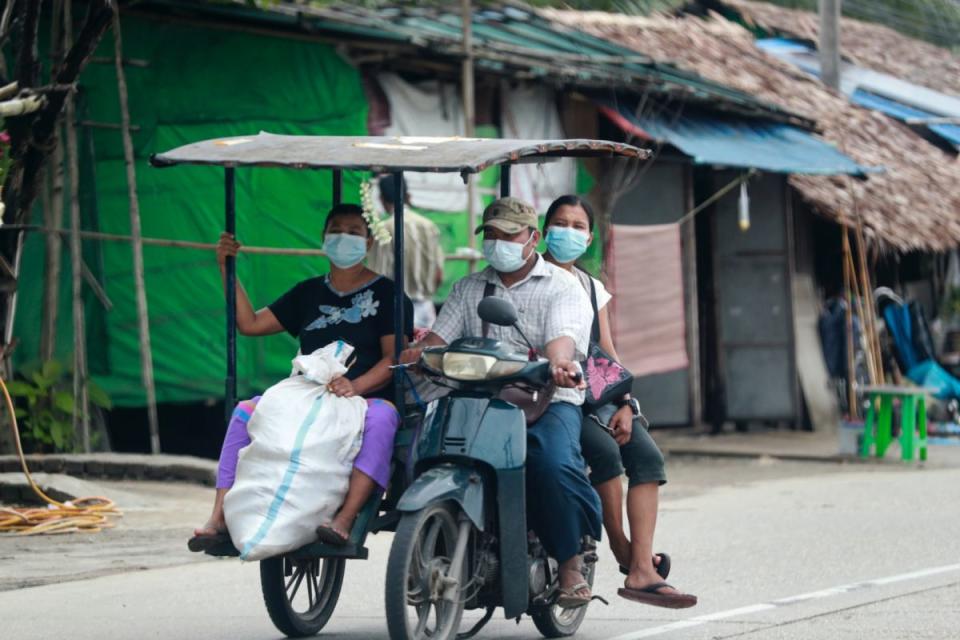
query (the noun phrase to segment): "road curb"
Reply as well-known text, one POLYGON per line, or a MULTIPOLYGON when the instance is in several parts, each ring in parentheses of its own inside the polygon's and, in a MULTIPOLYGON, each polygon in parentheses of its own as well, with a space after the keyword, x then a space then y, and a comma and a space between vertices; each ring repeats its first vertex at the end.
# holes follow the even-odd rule
MULTIPOLYGON (((115 480, 124 479, 187 482, 209 486, 215 486, 217 465, 215 461, 187 456, 171 455, 121 454, 33 454, 25 456, 30 471, 54 474, 63 474, 78 478, 115 480)), ((18 456, 5 455, 0 457, 0 473, 14 473, 23 471, 18 456)))

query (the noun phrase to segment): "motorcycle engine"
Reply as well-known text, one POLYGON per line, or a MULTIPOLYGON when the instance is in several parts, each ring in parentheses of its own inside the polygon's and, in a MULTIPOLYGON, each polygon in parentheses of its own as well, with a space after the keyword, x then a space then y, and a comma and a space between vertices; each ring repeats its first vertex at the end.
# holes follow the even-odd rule
POLYGON ((546 591, 548 584, 549 568, 549 559, 542 557, 530 558, 529 567, 529 589, 531 597, 535 597, 542 594, 546 591))

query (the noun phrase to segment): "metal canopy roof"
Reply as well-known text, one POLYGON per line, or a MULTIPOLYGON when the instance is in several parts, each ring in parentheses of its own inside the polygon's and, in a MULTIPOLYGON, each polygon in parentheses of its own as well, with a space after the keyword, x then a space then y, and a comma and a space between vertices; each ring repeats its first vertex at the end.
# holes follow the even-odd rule
POLYGON ((396 171, 477 173, 491 166, 510 163, 547 161, 559 157, 591 157, 614 156, 643 159, 649 156, 648 151, 622 143, 588 139, 544 140, 408 137, 316 136, 279 135, 262 132, 258 135, 207 140, 186 145, 151 157, 153 166, 164 167, 179 164, 215 165, 228 167, 249 166, 285 167, 303 169, 349 169, 388 172, 396 171))

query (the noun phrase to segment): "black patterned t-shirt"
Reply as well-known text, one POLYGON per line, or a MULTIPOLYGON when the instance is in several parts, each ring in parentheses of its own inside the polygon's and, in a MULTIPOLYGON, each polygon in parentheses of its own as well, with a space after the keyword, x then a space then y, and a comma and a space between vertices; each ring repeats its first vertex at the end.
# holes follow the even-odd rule
MULTIPOLYGON (((296 285, 269 306, 284 329, 299 340, 302 354, 309 354, 339 339, 353 345, 355 360, 345 376, 352 380, 370 370, 383 356, 380 339, 394 334, 394 297, 395 287, 393 281, 384 277, 377 277, 362 287, 348 292, 338 292, 332 286, 327 275, 306 280, 296 285)), ((406 332, 408 338, 412 336, 413 307, 409 298, 404 295, 406 332)), ((392 396, 390 385, 368 396, 392 396)))

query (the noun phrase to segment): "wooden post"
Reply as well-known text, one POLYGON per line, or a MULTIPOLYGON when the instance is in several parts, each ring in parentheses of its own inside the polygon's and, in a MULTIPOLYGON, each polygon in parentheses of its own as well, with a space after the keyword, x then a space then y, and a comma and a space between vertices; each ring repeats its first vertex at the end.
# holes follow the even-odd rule
POLYGON ((127 89, 123 64, 121 26, 119 8, 115 7, 113 15, 113 24, 115 55, 115 61, 121 116, 122 133, 128 188, 134 268, 133 272, 137 307, 142 378, 146 393, 151 446, 151 453, 160 454, 159 426, 158 422, 153 372, 152 354, 150 342, 149 320, 144 273, 143 248, 141 241, 141 225, 136 186, 135 157, 130 130, 130 119, 127 89))
MULTIPOLYGON (((464 116, 464 129, 465 137, 471 138, 475 136, 475 96, 474 65, 472 45, 472 23, 473 13, 471 0, 461 0, 461 15, 464 56, 462 64, 462 97, 464 116)), ((467 206, 468 216, 468 246, 472 249, 476 247, 476 238, 473 232, 477 225, 477 213, 475 205, 476 195, 475 175, 468 175, 466 179, 468 200, 467 206)), ((468 262, 470 274, 474 271, 476 263, 473 259, 468 262)))
MULTIPOLYGON (((56 234, 48 234, 45 239, 45 253, 43 311, 41 330, 40 357, 43 362, 51 360, 54 356, 56 348, 56 329, 59 301, 62 238, 56 234)), ((64 152, 59 135, 54 134, 52 155, 47 167, 46 175, 42 180, 42 191, 44 218, 44 225, 51 228, 60 229, 63 223, 64 152)), ((61 32, 62 0, 55 0, 51 23, 51 32, 50 59, 58 63, 62 56, 61 37, 65 30, 61 32)))
POLYGON ((822 81, 828 86, 839 91, 841 77, 840 56, 840 26, 841 0, 819 0, 820 17, 819 40, 818 45, 820 54, 821 72, 822 81))
MULTIPOLYGON (((79 421, 83 450, 88 454, 91 450, 91 444, 85 323, 82 284, 83 273, 82 264, 82 248, 80 232, 79 185, 79 169, 78 152, 75 123, 75 104, 72 94, 65 101, 65 131, 66 153, 69 164, 69 195, 71 230, 70 248, 72 276, 72 311, 74 335, 74 353, 73 392, 75 409, 73 419, 75 433, 79 421)), ((72 0, 64 4, 64 39, 67 49, 72 43, 72 0)))

